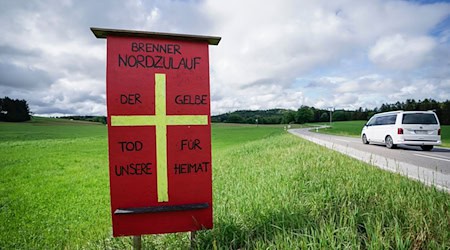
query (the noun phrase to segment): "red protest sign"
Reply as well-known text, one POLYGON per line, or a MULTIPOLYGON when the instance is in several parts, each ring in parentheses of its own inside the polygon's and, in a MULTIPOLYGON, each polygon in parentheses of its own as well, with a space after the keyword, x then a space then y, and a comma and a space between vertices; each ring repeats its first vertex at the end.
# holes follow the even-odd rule
POLYGON ((109 164, 113 236, 135 235, 189 231, 212 228, 212 173, 208 44, 217 44, 221 38, 90 28, 98 38, 107 38, 107 92, 109 164))

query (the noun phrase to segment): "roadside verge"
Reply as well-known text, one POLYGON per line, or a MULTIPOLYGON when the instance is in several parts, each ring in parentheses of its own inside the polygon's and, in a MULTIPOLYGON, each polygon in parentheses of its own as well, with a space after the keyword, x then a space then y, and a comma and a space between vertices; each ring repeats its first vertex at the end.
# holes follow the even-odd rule
POLYGON ((306 129, 291 129, 287 131, 292 134, 328 148, 334 150, 370 164, 379 168, 400 174, 419 181, 429 186, 434 186, 438 189, 450 192, 450 176, 434 170, 422 167, 388 158, 384 156, 377 155, 341 145, 340 145, 308 135, 310 128, 306 129))

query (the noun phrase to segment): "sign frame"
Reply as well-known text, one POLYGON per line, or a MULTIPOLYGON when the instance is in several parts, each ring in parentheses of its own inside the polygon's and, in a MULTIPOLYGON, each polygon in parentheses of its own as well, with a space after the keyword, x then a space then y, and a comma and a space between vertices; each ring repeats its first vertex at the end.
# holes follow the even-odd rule
POLYGON ((107 82, 108 138, 111 203, 111 211, 114 237, 120 236, 167 233, 193 231, 212 228, 212 176, 209 74, 209 60, 208 45, 218 45, 221 37, 98 28, 90 27, 96 38, 107 38, 107 82), (156 64, 156 59, 162 60, 161 64, 156 64))

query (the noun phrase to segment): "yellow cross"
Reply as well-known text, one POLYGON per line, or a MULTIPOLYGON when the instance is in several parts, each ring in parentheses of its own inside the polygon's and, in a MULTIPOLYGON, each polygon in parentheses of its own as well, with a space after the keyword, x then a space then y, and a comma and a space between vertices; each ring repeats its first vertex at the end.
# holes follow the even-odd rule
POLYGON ((155 74, 155 115, 140 115, 118 116, 111 116, 111 126, 156 126, 156 144, 157 166, 157 182, 158 202, 168 202, 169 199, 168 194, 167 158, 167 126, 174 125, 208 125, 208 115, 166 115, 166 74, 155 74))

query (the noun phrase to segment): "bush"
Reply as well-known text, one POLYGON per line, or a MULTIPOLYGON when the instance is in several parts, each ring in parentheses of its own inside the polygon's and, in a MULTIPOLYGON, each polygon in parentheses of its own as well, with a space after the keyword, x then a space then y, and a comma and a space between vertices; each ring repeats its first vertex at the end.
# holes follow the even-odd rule
POLYGON ((0 121, 13 122, 20 122, 27 121, 31 119, 31 117, 28 105, 26 101, 25 100, 11 99, 8 97, 4 97, 6 98, 0 98, 0 121))

